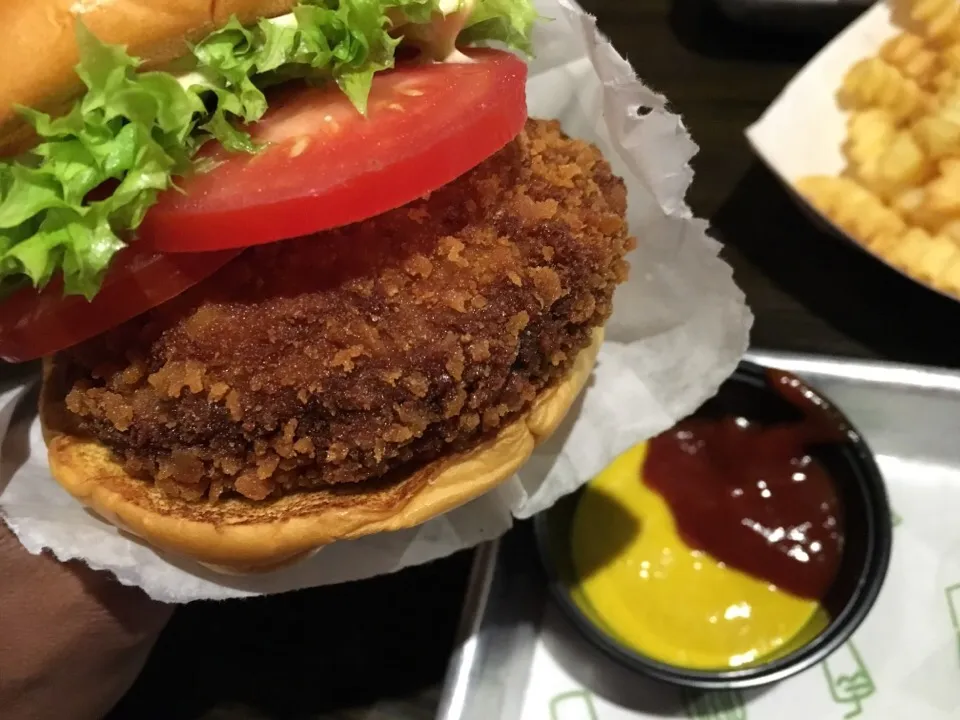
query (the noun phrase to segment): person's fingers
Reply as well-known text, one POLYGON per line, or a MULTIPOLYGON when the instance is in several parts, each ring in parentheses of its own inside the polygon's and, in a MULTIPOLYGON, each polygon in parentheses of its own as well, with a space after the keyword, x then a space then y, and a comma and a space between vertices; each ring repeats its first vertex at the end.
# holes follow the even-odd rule
POLYGON ((151 601, 141 590, 120 585, 110 574, 94 571, 78 561, 62 564, 47 555, 35 556, 28 553, 0 520, 0 702, 5 720, 81 720, 101 718, 122 696, 140 672, 153 645, 173 611, 173 606, 151 601))

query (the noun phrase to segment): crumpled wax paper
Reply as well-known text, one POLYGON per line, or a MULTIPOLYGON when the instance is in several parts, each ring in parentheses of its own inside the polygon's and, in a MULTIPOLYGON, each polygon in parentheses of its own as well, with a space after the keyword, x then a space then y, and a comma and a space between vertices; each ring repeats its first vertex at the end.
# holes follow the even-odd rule
POLYGON ((503 534, 515 518, 530 517, 578 487, 633 443, 662 431, 700 405, 732 371, 745 350, 752 317, 732 279, 731 269, 718 257, 719 245, 706 235, 707 223, 693 217, 683 198, 693 176, 688 162, 697 150, 680 117, 666 110, 666 100, 638 80, 632 68, 597 30, 595 20, 568 0, 541 0, 536 4, 544 18, 536 33, 528 86, 529 115, 561 119, 565 132, 597 143, 628 186, 630 227, 640 244, 631 257, 631 279, 616 292, 616 307, 593 375, 567 420, 551 440, 543 444, 517 476, 494 491, 417 528, 334 544, 299 564, 267 574, 241 577, 219 575, 185 560, 175 564, 89 514, 51 479, 35 410, 36 389, 22 381, 0 395, 0 513, 30 553, 50 549, 61 560, 80 558, 94 568, 110 570, 124 584, 137 585, 158 601, 177 602, 267 594, 370 577, 436 559, 503 534))

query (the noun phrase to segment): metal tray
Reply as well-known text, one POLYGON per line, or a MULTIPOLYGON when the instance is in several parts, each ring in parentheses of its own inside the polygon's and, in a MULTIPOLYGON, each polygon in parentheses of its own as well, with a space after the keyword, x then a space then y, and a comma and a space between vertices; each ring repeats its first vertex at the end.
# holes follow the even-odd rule
MULTIPOLYGON (((544 578, 537 559, 531 527, 525 522, 499 540, 483 545, 477 550, 462 617, 459 639, 451 660, 437 716, 438 720, 515 720, 520 717, 534 654, 538 647, 540 622, 549 606, 544 578)), ((960 475, 960 442, 952 428, 960 428, 960 372, 897 364, 767 352, 750 352, 746 358, 760 364, 778 367, 798 374, 834 401, 861 431, 881 463, 887 480, 909 481, 935 469, 960 475)), ((640 680, 607 667, 591 673, 594 680, 603 675, 607 684, 619 682, 636 686, 640 680)), ((599 654, 573 638, 565 651, 591 653, 585 665, 602 664, 599 654)), ((632 687, 624 691, 633 694, 639 689, 632 687)), ((615 687, 604 690, 621 695, 615 687)), ((898 498, 892 498, 896 512, 898 498)))

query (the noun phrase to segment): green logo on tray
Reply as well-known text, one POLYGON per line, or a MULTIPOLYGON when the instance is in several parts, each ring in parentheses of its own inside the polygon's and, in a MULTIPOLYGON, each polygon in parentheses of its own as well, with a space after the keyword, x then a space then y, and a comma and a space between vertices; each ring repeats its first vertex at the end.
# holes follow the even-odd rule
POLYGON ((895 510, 891 510, 891 519, 893 527, 897 527, 902 523, 903 519, 895 510))
POLYGON ((597 716, 591 695, 586 690, 574 690, 557 695, 549 701, 550 720, 597 720, 597 716))
POLYGON ((945 593, 948 610, 957 641, 958 651, 960 653, 960 583, 956 583, 945 588, 945 593))
POLYGON ((747 710, 742 693, 735 691, 706 692, 684 691, 682 695, 687 718, 691 720, 747 720, 747 710))
POLYGON ((843 717, 847 720, 860 716, 863 712, 863 702, 876 692, 875 684, 859 652, 852 641, 848 641, 821 664, 825 675, 833 702, 846 706, 843 717))

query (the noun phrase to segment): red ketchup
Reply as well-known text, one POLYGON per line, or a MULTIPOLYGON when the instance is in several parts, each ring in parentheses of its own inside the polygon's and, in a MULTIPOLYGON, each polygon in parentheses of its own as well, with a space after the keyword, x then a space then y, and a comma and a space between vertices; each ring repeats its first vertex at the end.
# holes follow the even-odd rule
POLYGON ((837 573, 843 546, 841 509, 833 481, 823 466, 808 453, 810 445, 843 442, 847 431, 823 400, 790 374, 772 370, 767 372, 770 384, 805 415, 801 421, 762 426, 732 415, 718 419, 690 418, 650 441, 643 471, 644 482, 663 497, 672 511, 680 535, 689 546, 703 551, 727 565, 803 598, 819 600, 825 596, 837 573))

